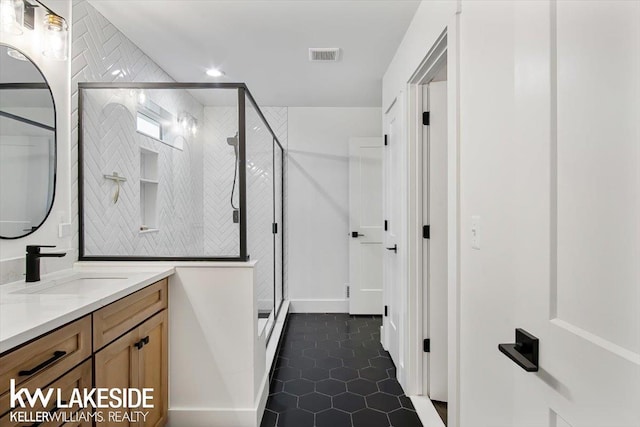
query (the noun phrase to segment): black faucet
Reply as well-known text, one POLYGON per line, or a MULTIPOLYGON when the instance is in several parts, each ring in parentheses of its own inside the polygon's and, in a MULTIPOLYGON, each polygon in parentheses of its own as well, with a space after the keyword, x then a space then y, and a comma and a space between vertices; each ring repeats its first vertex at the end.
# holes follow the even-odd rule
POLYGON ((55 248, 55 246, 47 245, 28 245, 26 248, 26 282, 35 282, 40 281, 40 258, 45 257, 62 257, 66 255, 66 253, 40 253, 40 248, 55 248))

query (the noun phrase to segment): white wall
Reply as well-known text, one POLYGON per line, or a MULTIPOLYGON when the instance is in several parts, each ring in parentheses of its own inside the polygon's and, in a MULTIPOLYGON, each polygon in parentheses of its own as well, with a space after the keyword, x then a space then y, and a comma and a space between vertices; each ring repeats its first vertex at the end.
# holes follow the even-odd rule
POLYGON ((206 266, 176 266, 176 274, 170 278, 169 297, 170 369, 169 426, 222 426, 255 427, 259 424, 268 392, 268 372, 265 368, 266 346, 264 334, 260 336, 255 318, 257 313, 256 272, 253 263, 207 263, 206 266))
MULTIPOLYGON (((43 56, 34 31, 25 30, 23 35, 18 36, 0 33, 0 42, 16 47, 26 53, 42 71, 51 88, 56 106, 57 150, 57 177, 55 198, 51 213, 45 223, 38 230, 27 237, 13 240, 0 240, 0 284, 21 279, 24 272, 24 263, 25 246, 31 244, 50 244, 71 252, 65 258, 42 259, 42 271, 46 272, 54 269, 69 267, 75 258, 71 236, 58 237, 58 224, 71 222, 71 195, 70 160, 71 155, 70 136, 70 59, 63 61, 55 61, 47 59, 43 56)), ((71 0, 49 0, 44 2, 51 9, 71 23, 71 0)), ((1 199, 0 203, 7 203, 9 200, 1 199)))
POLYGON ((518 161, 517 144, 513 141, 514 119, 514 78, 515 68, 513 35, 514 27, 513 2, 465 2, 460 17, 460 173, 460 391, 460 426, 481 425, 512 426, 514 398, 513 371, 496 349, 497 343, 508 342, 513 337, 515 325, 516 287, 518 283, 518 251, 512 251, 521 235, 517 226, 519 213, 512 203, 518 196, 519 189, 514 179, 524 164, 518 161), (476 215, 481 219, 481 250, 471 249, 471 217, 476 215))
MULTIPOLYGON (((458 107, 450 115, 457 138, 460 165, 459 188, 459 213, 462 225, 458 228, 460 251, 458 262, 450 271, 450 285, 459 280, 460 310, 454 320, 460 323, 458 361, 450 359, 453 370, 459 365, 458 406, 450 405, 449 421, 451 426, 511 426, 513 415, 513 371, 504 365, 496 345, 512 338, 515 298, 514 271, 506 257, 510 240, 519 234, 508 226, 513 220, 509 202, 514 190, 510 178, 515 170, 509 159, 514 154, 509 145, 514 104, 513 98, 514 62, 512 41, 513 25, 511 2, 437 2, 423 1, 420 6, 407 33, 383 79, 383 109, 387 108, 395 99, 407 99, 408 82, 440 35, 447 29, 449 48, 449 79, 460 78, 457 82, 449 82, 450 102, 458 107), (469 227, 470 215, 480 215, 482 219, 483 247, 481 251, 471 249, 469 227), (506 226, 507 232, 499 232, 500 228, 506 226)), ((408 117, 403 118, 404 135, 409 135, 408 117)), ((410 285, 402 278, 405 288, 410 285)))
MULTIPOLYGON (((525 396, 534 394, 545 401, 544 423, 556 389, 565 389, 567 384, 557 381, 560 373, 529 375, 515 367, 498 352, 497 343, 512 341, 515 327, 529 327, 523 312, 540 314, 547 306, 535 306, 526 291, 549 286, 549 191, 550 133, 536 130, 557 118, 545 97, 549 96, 548 50, 532 52, 526 38, 516 36, 528 25, 532 40, 542 45, 550 30, 543 25, 533 28, 530 15, 523 13, 518 2, 488 1, 440 2, 423 1, 383 81, 383 109, 406 90, 409 79, 444 29, 449 26, 449 84, 458 108, 449 116, 454 120, 459 166, 459 256, 456 268, 459 272, 459 416, 453 422, 450 405, 450 425, 460 427, 538 425, 543 423, 524 423, 519 417, 531 410, 532 401, 525 396), (471 218, 480 215, 481 249, 471 248, 471 218)), ((575 235, 590 242, 581 246, 593 260, 587 264, 600 268, 613 257, 620 267, 607 269, 606 277, 635 265, 629 256, 633 251, 626 236, 639 224, 626 214, 637 209, 637 166, 632 176, 632 152, 629 139, 607 142, 605 155, 589 146, 589 139, 563 134, 565 146, 577 146, 562 166, 573 187, 564 188, 565 194, 596 194, 598 199, 575 218, 565 220, 565 232, 593 215, 614 224, 609 232, 585 236, 584 227, 575 235), (597 175, 607 169, 606 177, 597 175)), ((626 125, 637 123, 637 108, 629 108, 638 85, 627 84, 621 89, 619 82, 632 82, 633 65, 606 68, 585 66, 558 73, 567 82, 586 81, 599 75, 610 74, 614 80, 599 78, 595 84, 602 92, 579 90, 584 99, 576 100, 576 95, 560 98, 560 113, 578 103, 582 112, 604 106, 601 110, 617 117, 604 120, 606 124, 622 122, 626 125)), ((622 37, 628 44, 612 43, 611 48, 599 47, 618 59, 630 54, 631 37, 622 37)), ((626 320, 632 320, 631 309, 621 304, 593 304, 583 316, 591 322, 595 308, 623 307, 626 320)), ((618 279, 616 292, 630 294, 633 278, 618 279)), ((565 120, 565 127, 593 133, 593 127, 583 120, 576 125, 565 120)), ((558 53, 559 61, 577 58, 576 50, 566 48, 558 53)), ((580 292, 584 302, 588 281, 579 279, 580 292)), ((592 46, 598 43, 585 43, 572 33, 578 46, 592 46)), ((572 277, 583 274, 586 268, 577 268, 570 271, 572 277)), ((592 54, 599 67, 603 61, 592 54)), ((585 390, 573 389, 571 393, 580 394, 585 390)), ((567 13, 564 18, 573 20, 574 16, 567 13)))
POLYGON ((325 108, 289 107, 289 130, 288 181, 287 207, 288 297, 292 302, 292 311, 319 312, 329 311, 348 312, 345 287, 349 280, 348 249, 349 240, 348 199, 348 141, 350 137, 375 137, 381 135, 380 108, 325 108))
POLYGON ((408 81, 438 37, 446 28, 451 21, 458 7, 458 2, 454 0, 447 0, 443 1, 422 1, 401 43, 383 77, 383 100, 382 107, 385 112, 400 92, 405 90, 408 81))

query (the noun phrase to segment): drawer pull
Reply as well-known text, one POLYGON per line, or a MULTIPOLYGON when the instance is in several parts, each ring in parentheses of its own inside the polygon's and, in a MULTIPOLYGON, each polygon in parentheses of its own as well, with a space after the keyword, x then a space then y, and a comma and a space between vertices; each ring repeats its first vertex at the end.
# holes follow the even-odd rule
POLYGON ((39 371, 53 363, 67 354, 67 351, 55 351, 53 355, 50 359, 46 360, 37 366, 29 370, 23 370, 19 371, 18 376, 29 376, 39 371))
POLYGON ((134 346, 139 350, 145 345, 149 343, 149 336, 145 336, 147 337, 142 338, 139 342, 135 343, 134 346))

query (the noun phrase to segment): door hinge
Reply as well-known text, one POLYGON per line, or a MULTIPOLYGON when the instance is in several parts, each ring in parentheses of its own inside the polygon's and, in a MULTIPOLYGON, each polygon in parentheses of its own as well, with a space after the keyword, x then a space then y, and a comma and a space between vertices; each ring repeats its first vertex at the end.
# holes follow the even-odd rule
POLYGON ((430 351, 430 339, 424 339, 423 342, 423 350, 425 353, 429 353, 430 351))
POLYGON ((387 317, 388 315, 388 307, 386 304, 384 307, 384 316, 387 317))
POLYGON ((346 287, 346 297, 349 298, 350 298, 350 287, 348 284, 346 287))
POLYGON ((424 239, 430 239, 430 225, 424 225, 422 234, 424 239))
POLYGON ((278 224, 276 223, 272 223, 272 232, 273 234, 277 234, 278 232, 278 224))
POLYGON ((388 229, 388 220, 384 220, 384 231, 387 231, 388 229))
POLYGON ((423 125, 427 126, 430 125, 430 112, 426 111, 428 112, 423 112, 423 118, 422 116, 423 125))
POLYGON ((387 146, 388 144, 388 138, 386 134, 384 136, 384 145, 387 146))

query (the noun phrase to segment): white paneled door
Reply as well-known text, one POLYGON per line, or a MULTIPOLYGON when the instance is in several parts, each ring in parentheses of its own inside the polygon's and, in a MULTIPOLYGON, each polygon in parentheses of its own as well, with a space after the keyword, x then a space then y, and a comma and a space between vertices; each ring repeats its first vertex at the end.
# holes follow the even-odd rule
POLYGON ((369 138, 351 138, 349 144, 349 174, 350 256, 350 285, 349 308, 350 314, 363 315, 367 314, 378 315, 383 314, 382 293, 382 239, 383 229, 382 206, 382 166, 383 144, 382 138, 371 137, 369 138))
POLYGON ((399 378, 403 373, 403 364, 401 344, 402 323, 405 310, 403 306, 403 275, 402 264, 400 260, 402 244, 402 228, 405 221, 402 217, 403 207, 402 189, 404 185, 402 178, 403 174, 401 126, 401 115, 400 110, 401 100, 397 100, 385 115, 386 143, 384 150, 383 166, 384 174, 383 189, 384 195, 383 212, 386 223, 384 235, 383 268, 383 295, 384 309, 382 342, 396 365, 399 378))
POLYGON ((519 144, 521 171, 512 180, 521 190, 522 197, 512 203, 522 218, 522 243, 512 249, 520 255, 519 276, 513 278, 517 290, 516 325, 539 338, 539 370, 527 373, 505 357, 504 363, 514 370, 515 392, 514 426, 587 427, 640 427, 640 1, 516 2, 515 48, 516 58, 516 101, 517 133, 512 143, 519 144))

